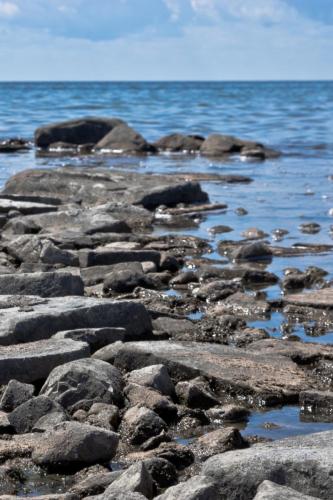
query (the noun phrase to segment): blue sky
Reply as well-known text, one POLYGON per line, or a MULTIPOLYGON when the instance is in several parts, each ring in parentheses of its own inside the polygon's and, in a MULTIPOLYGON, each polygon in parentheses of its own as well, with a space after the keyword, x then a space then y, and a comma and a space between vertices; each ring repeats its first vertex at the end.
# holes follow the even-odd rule
POLYGON ((333 79, 333 0, 0 0, 0 80, 243 80, 298 79, 333 79))

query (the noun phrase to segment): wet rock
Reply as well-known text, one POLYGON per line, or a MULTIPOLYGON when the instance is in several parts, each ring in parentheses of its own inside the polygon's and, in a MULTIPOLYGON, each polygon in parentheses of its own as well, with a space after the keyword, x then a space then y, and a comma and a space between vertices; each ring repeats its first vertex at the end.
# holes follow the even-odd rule
POLYGON ((207 433, 197 439, 193 445, 193 451, 200 461, 205 461, 210 457, 219 453, 224 453, 231 450, 246 448, 246 443, 237 429, 232 428, 222 428, 207 433))
POLYGON ((98 266, 113 265, 121 263, 138 263, 147 261, 150 262, 154 262, 158 267, 160 262, 160 253, 152 250, 146 250, 118 251, 105 249, 97 251, 90 250, 86 251, 83 250, 79 252, 80 266, 84 268, 92 266, 98 266))
POLYGON ((63 364, 54 369, 50 374, 42 388, 40 394, 47 396, 58 403, 65 408, 74 411, 85 402, 92 404, 99 402, 111 404, 121 405, 123 400, 123 380, 120 372, 114 367, 100 360, 87 358, 63 364))
POLYGON ((287 234, 289 234, 289 231, 285 229, 279 228, 275 229, 272 232, 273 239, 276 241, 282 241, 287 234))
POLYGON ((152 459, 147 459, 143 462, 145 466, 150 474, 157 488, 163 489, 171 486, 177 484, 178 481, 176 468, 171 464, 168 460, 160 458, 150 458, 152 459))
POLYGON ((264 232, 264 231, 254 227, 255 228, 251 228, 247 229, 241 233, 242 236, 247 239, 254 239, 252 240, 260 239, 264 238, 268 236, 268 234, 264 232))
POLYGON ((11 138, 9 139, 5 139, 0 141, 0 153, 15 153, 29 150, 30 146, 29 142, 23 139, 19 138, 11 138))
POLYGON ((129 262, 127 263, 115 264, 112 271, 105 276, 103 287, 103 292, 106 294, 112 291, 118 293, 125 293, 133 291, 138 286, 145 288, 154 288, 153 280, 148 276, 144 274, 142 266, 140 262, 129 262))
POLYGON ((21 382, 33 382, 43 380, 48 376, 52 369, 61 364, 88 356, 90 352, 88 344, 81 342, 76 342, 69 340, 45 340, 11 346, 0 347, 0 384, 5 384, 14 378, 21 382))
POLYGON ((310 292, 304 293, 294 294, 286 296, 282 299, 284 304, 293 304, 299 306, 306 307, 310 307, 324 309, 333 309, 333 288, 324 288, 326 289, 315 290, 310 292))
POLYGON ((33 385, 29 384, 22 383, 15 379, 11 379, 5 389, 2 395, 0 402, 0 409, 6 412, 12 412, 16 408, 29 400, 33 397, 35 389, 33 385))
POLYGON ((169 397, 163 395, 159 392, 150 388, 140 385, 131 383, 125 387, 124 393, 131 406, 144 406, 150 409, 156 413, 166 422, 174 422, 177 417, 177 408, 169 397))
POLYGON ((239 207, 235 209, 235 211, 236 215, 240 216, 244 216, 248 214, 248 212, 245 208, 241 207, 239 207))
POLYGON ((329 391, 306 391, 300 393, 301 417, 302 420, 310 421, 314 421, 333 422, 333 392, 329 391))
POLYGON ((278 441, 253 446, 248 450, 233 451, 212 457, 203 465, 203 473, 211 477, 217 482, 219 487, 230 500, 235 500, 240 498, 251 499, 255 496, 257 488, 264 480, 279 481, 283 478, 283 484, 306 495, 310 495, 329 500, 332 489, 332 445, 333 435, 331 431, 304 436, 292 437, 278 441))
POLYGON ((9 420, 11 424, 15 429, 16 433, 23 434, 31 432, 34 426, 39 420, 42 417, 50 413, 65 413, 60 405, 49 398, 44 396, 37 396, 39 397, 34 397, 19 406, 9 414, 9 420))
POLYGON ((130 441, 133 445, 137 445, 141 444, 153 436, 157 436, 164 430, 166 430, 166 424, 156 413, 149 409, 144 407, 136 406, 128 410, 127 410, 123 417, 122 426, 123 433, 128 436, 130 441))
POLYGON ((193 153, 199 151, 204 139, 202 136, 194 135, 184 135, 179 133, 175 133, 163 137, 153 144, 156 149, 161 152, 193 153))
POLYGON ((262 147, 261 144, 250 141, 244 141, 235 137, 226 135, 216 134, 212 134, 204 141, 201 147, 201 152, 203 155, 219 157, 217 156, 224 156, 230 154, 240 153, 244 147, 262 147))
POLYGON ((141 445, 141 450, 146 451, 152 450, 156 448, 162 443, 166 443, 171 441, 171 437, 164 431, 162 431, 158 436, 154 436, 146 441, 141 445))
POLYGON ((214 315, 227 314, 234 314, 241 317, 263 317, 267 316, 270 311, 271 307, 269 303, 263 300, 257 300, 256 297, 240 292, 238 292, 233 294, 228 297, 222 302, 216 305, 209 313, 214 315))
POLYGON ((299 230, 303 233, 306 234, 316 234, 320 232, 321 228, 320 224, 313 222, 309 223, 304 223, 299 226, 299 230))
POLYGON ((141 493, 145 497, 150 499, 153 497, 154 489, 153 479, 146 466, 143 462, 137 462, 137 463, 128 468, 124 473, 107 488, 104 494, 105 499, 110 497, 108 496, 131 493, 141 493))
POLYGON ((221 407, 212 408, 207 411, 207 415, 213 423, 217 424, 221 424, 223 422, 231 423, 234 422, 243 422, 247 420, 251 412, 246 408, 241 406, 229 405, 225 405, 221 407))
POLYGON ((11 435, 15 433, 15 431, 14 427, 10 424, 7 413, 0 411, 0 435, 5 434, 7 435, 11 435))
POLYGON ((146 208, 152 209, 161 205, 172 206, 182 203, 190 204, 208 202, 208 196, 206 192, 202 191, 200 184, 195 182, 183 182, 175 186, 172 184, 164 186, 156 186, 144 191, 140 188, 134 189, 132 191, 131 203, 141 205, 146 208))
POLYGON ((268 332, 264 329, 258 328, 245 328, 235 332, 231 334, 228 340, 228 344, 237 346, 238 347, 245 347, 253 342, 256 342, 263 339, 269 338, 268 332))
POLYGON ((67 122, 56 123, 49 125, 42 126, 35 131, 35 143, 38 148, 47 148, 50 144, 58 142, 70 143, 77 145, 96 143, 99 141, 114 128, 119 125, 125 124, 122 120, 114 118, 96 118, 92 117, 66 121, 67 122))
POLYGON ((124 341, 126 334, 125 328, 110 328, 106 327, 104 328, 89 328, 72 330, 64 331, 59 332, 52 337, 57 340, 66 339, 71 339, 76 341, 85 342, 90 346, 91 353, 105 346, 118 341, 124 341))
POLYGON ((317 497, 310 496, 306 495, 286 486, 279 484, 273 482, 268 480, 264 480, 258 487, 257 493, 253 500, 316 500, 317 497))
POLYGON ((177 382, 179 383, 176 386, 176 393, 180 401, 187 406, 191 408, 195 408, 208 409, 212 407, 220 404, 219 400, 215 396, 208 388, 204 381, 200 379, 194 379, 190 381, 177 382))
MULTIPOLYGON (((128 338, 148 334, 151 330, 151 320, 144 306, 138 303, 122 301, 114 301, 83 297, 68 297, 65 302, 62 298, 51 298, 38 301, 34 300, 33 306, 23 309, 14 304, 9 308, 10 302, 7 295, 3 297, 7 304, 7 308, 2 310, 2 319, 0 327, 0 344, 5 345, 24 342, 35 341, 50 337, 57 332, 71 329, 113 327, 125 327, 128 338)), ((20 300, 24 303, 23 295, 20 300)))
POLYGON ((179 273, 179 274, 170 280, 170 284, 174 286, 179 286, 186 285, 190 283, 195 283, 199 281, 198 275, 194 272, 190 271, 186 271, 186 272, 179 273))
POLYGON ((251 261, 272 260, 272 252, 270 248, 266 244, 259 242, 254 243, 247 244, 240 246, 237 250, 237 247, 232 253, 232 259, 235 261, 251 261))
POLYGON ((87 464, 91 464, 101 462, 105 462, 112 459, 116 452, 119 438, 116 433, 92 426, 73 422, 66 422, 55 427, 54 429, 44 433, 33 452, 32 459, 36 464, 52 468, 67 467, 78 467, 87 464))
POLYGON ((233 231, 233 228, 230 227, 225 225, 216 225, 218 226, 214 226, 208 230, 212 234, 219 234, 231 232, 233 231))
POLYGON ((223 300, 242 288, 239 281, 235 280, 221 281, 223 280, 216 280, 203 285, 198 288, 193 290, 193 294, 198 298, 202 300, 206 300, 208 302, 215 302, 219 300, 223 300))
POLYGON ((306 285, 307 283, 307 277, 304 272, 301 274, 289 274, 283 278, 281 285, 282 289, 288 291, 302 290, 306 285))
POLYGON ((0 275, 0 294, 32 295, 44 297, 60 297, 70 295, 75 295, 79 296, 84 294, 84 286, 81 278, 70 273, 35 273, 25 274, 12 274, 0 275))
POLYGON ((174 385, 169 375, 167 368, 163 365, 159 364, 160 365, 152 365, 130 372, 127 378, 127 382, 153 388, 162 394, 172 397, 175 393, 174 385))
MULTIPOLYGON (((119 345, 114 353, 114 365, 128 371, 152 364, 162 363, 167 367, 170 375, 178 380, 186 380, 201 375, 214 383, 214 389, 217 395, 221 392, 241 401, 246 401, 252 405, 258 404, 270 406, 282 402, 291 402, 297 400, 299 392, 309 389, 309 381, 303 371, 292 361, 286 356, 261 352, 255 350, 251 351, 223 345, 193 342, 155 341, 157 342, 136 342, 119 345)), ((259 343, 254 343, 249 346, 254 346, 259 343)))
POLYGON ((213 480, 205 476, 194 476, 187 481, 171 487, 166 490, 166 492, 156 498, 156 500, 176 500, 180 499, 185 500, 217 500, 221 499, 220 494, 213 480))
POLYGON ((113 153, 118 154, 135 154, 151 152, 155 152, 155 147, 147 143, 147 141, 137 131, 125 124, 121 124, 115 127, 96 144, 95 149, 96 151, 113 153))

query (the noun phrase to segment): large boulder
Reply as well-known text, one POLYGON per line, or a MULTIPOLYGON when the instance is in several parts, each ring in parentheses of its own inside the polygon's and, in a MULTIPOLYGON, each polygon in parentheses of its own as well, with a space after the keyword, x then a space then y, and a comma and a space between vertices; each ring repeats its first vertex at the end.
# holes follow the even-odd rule
POLYGON ((56 402, 45 396, 37 396, 39 397, 34 397, 19 406, 11 412, 8 418, 10 423, 18 434, 23 434, 31 432, 34 426, 40 419, 48 414, 53 413, 61 414, 64 420, 67 420, 66 415, 62 407, 56 402))
POLYGON ((88 117, 42 126, 35 131, 35 143, 38 148, 46 148, 53 143, 61 142, 78 145, 87 144, 95 144, 99 141, 115 127, 126 123, 121 120, 114 118, 102 118, 88 117))
POLYGON ((42 388, 39 394, 47 396, 72 411, 85 405, 91 406, 94 403, 100 402, 111 404, 121 405, 123 401, 123 379, 121 373, 114 367, 105 362, 95 359, 87 358, 64 364, 55 368, 50 374, 42 388))
POLYGON ((178 133, 174 133, 160 138, 157 142, 153 143, 157 150, 161 152, 189 153, 198 152, 204 140, 203 136, 195 135, 186 135, 178 133))
POLYGON ((125 124, 122 124, 117 126, 98 142, 95 149, 98 151, 120 154, 134 154, 151 152, 155 152, 155 147, 147 143, 147 141, 135 130, 125 124))
POLYGON ((195 203, 203 203, 208 201, 208 195, 201 188, 200 184, 196 182, 179 182, 178 184, 160 185, 156 185, 147 189, 140 187, 131 190, 132 195, 131 200, 134 204, 142 205, 146 208, 152 209, 160 205, 174 206, 180 203, 192 204, 195 203))
POLYGON ((8 345, 25 342, 30 342, 49 338, 54 334, 60 331, 83 328, 120 327, 125 327, 127 338, 143 337, 151 332, 151 321, 147 311, 142 304, 126 301, 115 301, 84 297, 69 297, 65 300, 58 297, 41 300, 36 297, 21 296, 19 301, 14 296, 12 307, 10 307, 12 297, 4 296, 4 305, 0 307, 2 318, 0 329, 0 345, 8 345), (25 305, 30 307, 21 308, 25 305))
POLYGON ((268 158, 273 158, 279 156, 278 152, 271 149, 267 148, 262 144, 254 141, 244 140, 237 138, 233 136, 217 134, 212 134, 206 138, 206 140, 202 143, 200 151, 204 156, 221 157, 232 154, 240 154, 245 157, 262 160, 268 158))
POLYGON ((218 491, 217 487, 212 479, 204 476, 194 476, 188 480, 177 485, 169 488, 162 494, 157 497, 156 496, 156 500, 179 500, 177 499, 186 500, 220 500, 223 498, 218 491))
POLYGON ((267 479, 292 488, 304 495, 308 495, 327 500, 331 499, 333 488, 333 431, 318 433, 305 436, 290 437, 277 441, 253 446, 248 449, 228 452, 211 457, 204 463, 203 473, 215 480, 221 490, 228 500, 252 500, 256 493, 258 486, 267 479))
POLYGON ((115 498, 120 498, 116 495, 131 493, 140 493, 150 500, 153 496, 153 491, 154 487, 152 478, 145 465, 143 462, 138 462, 129 468, 105 490, 103 497, 106 499, 115 495, 115 498))
POLYGON ((35 389, 33 385, 20 382, 14 379, 11 379, 3 392, 0 402, 0 409, 6 412, 10 412, 33 397, 35 389))
POLYGON ((119 440, 118 435, 114 432, 92 426, 75 422, 66 422, 56 426, 54 429, 47 431, 39 441, 32 454, 32 459, 36 464, 52 468, 65 467, 76 467, 84 465, 88 465, 100 462, 106 462, 112 459, 116 452, 119 440))
POLYGON ((80 296, 84 295, 84 285, 80 276, 76 276, 66 272, 60 273, 54 273, 50 272, 42 273, 38 273, 12 274, 0 275, 0 295, 6 295, 10 294, 21 295, 32 295, 44 297, 60 297, 73 295, 80 296))
POLYGON ((278 484, 274 483, 266 479, 259 487, 256 495, 253 500, 315 500, 319 497, 308 496, 298 492, 291 488, 278 484))
POLYGON ((0 346, 0 384, 5 384, 14 378, 21 382, 34 382, 44 380, 56 366, 75 360, 89 356, 90 352, 88 344, 83 342, 77 342, 69 339, 59 340, 52 339, 50 340, 44 340, 27 343, 8 346, 0 346))

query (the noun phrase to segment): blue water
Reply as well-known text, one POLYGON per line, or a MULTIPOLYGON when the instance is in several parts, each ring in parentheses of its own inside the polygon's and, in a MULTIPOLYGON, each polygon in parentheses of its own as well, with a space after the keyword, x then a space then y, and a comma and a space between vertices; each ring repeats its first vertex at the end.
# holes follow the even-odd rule
MULTIPOLYGON (((42 124, 89 115, 114 116, 124 119, 150 141, 175 131, 206 135, 216 132, 257 140, 283 152, 280 158, 263 162, 246 162, 235 156, 222 162, 197 156, 172 155, 131 158, 90 157, 76 158, 39 158, 32 152, 10 155, 0 155, 0 187, 13 174, 24 169, 36 167, 50 168, 70 164, 75 166, 88 165, 135 170, 147 173, 199 172, 248 175, 253 179, 253 183, 229 185, 208 182, 202 183, 212 202, 226 202, 229 209, 223 213, 209 214, 203 218, 200 227, 180 232, 210 238, 213 251, 208 257, 221 260, 221 265, 225 265, 225 259, 217 251, 217 243, 224 239, 242 239, 241 232, 251 227, 258 227, 269 234, 267 240, 275 244, 271 232, 280 227, 290 232, 279 245, 289 246, 297 242, 333 244, 332 233, 333 217, 328 214, 333 207, 333 108, 333 82, 201 83, 177 83, 0 83, 0 138, 19 136, 32 140, 35 129, 42 124), (305 222, 318 222, 321 226, 320 234, 304 235, 299 230, 299 225, 305 222), (220 224, 232 226, 233 232, 213 237, 209 232, 210 227, 220 224), (237 207, 243 207, 249 212, 244 217, 235 213, 237 207)), ((330 425, 299 422, 298 408, 274 409, 270 414, 256 413, 251 418, 245 432, 275 437, 326 429, 330 425), (279 423, 282 429, 268 430, 262 429, 262 423, 267 420, 279 423)), ((297 267, 302 270, 311 265, 322 267, 328 271, 328 279, 333 279, 333 264, 332 252, 321 255, 287 258, 275 258, 266 269, 282 276, 285 267, 297 267)), ((281 313, 273 313, 269 321, 253 321, 252 325, 266 328, 272 337, 282 337, 281 327, 286 320, 281 313)), ((295 324, 293 332, 305 341, 333 343, 333 328, 318 337, 309 336, 301 324, 295 324)), ((269 298, 280 296, 281 292, 277 285, 266 289, 269 298)), ((192 318, 201 318, 198 310, 192 318)))

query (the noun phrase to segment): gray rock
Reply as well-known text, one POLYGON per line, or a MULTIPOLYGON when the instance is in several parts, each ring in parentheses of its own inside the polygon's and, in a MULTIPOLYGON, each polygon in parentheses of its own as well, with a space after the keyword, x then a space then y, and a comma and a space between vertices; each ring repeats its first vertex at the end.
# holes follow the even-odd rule
POLYGON ((112 495, 128 493, 141 493, 145 497, 149 499, 153 498, 153 481, 151 476, 143 462, 137 462, 121 474, 120 478, 113 482, 106 490, 104 495, 107 500, 108 495, 112 495))
POLYGON ((202 380, 198 379, 194 379, 190 381, 177 382, 179 383, 176 386, 176 392, 179 399, 182 403, 191 408, 195 408, 208 409, 212 407, 220 404, 219 400, 209 390, 206 385, 202 380))
POLYGON ((110 328, 106 327, 104 328, 90 328, 71 330, 59 332, 54 335, 53 338, 58 340, 65 339, 71 339, 77 341, 86 342, 90 347, 91 352, 95 352, 96 350, 100 349, 105 346, 118 341, 124 341, 126 334, 125 328, 110 328))
POLYGON ((49 398, 44 396, 37 396, 39 397, 34 397, 19 406, 9 414, 9 420, 11 424, 15 429, 18 434, 23 434, 31 432, 34 426, 40 418, 50 413, 65 413, 60 405, 49 398))
POLYGON ((333 391, 306 391, 300 393, 300 399, 301 411, 300 415, 302 420, 310 421, 314 421, 333 422, 333 391))
POLYGON ((97 427, 101 427, 110 430, 115 430, 118 426, 120 417, 119 416, 119 410, 117 406, 103 403, 94 403, 88 412, 86 422, 97 427))
POLYGON ((0 143, 0 153, 15 153, 29 150, 31 147, 28 141, 24 140, 25 139, 14 137, 16 138, 12 138, 1 140, 0 143))
POLYGON ((144 464, 158 488, 167 488, 173 485, 177 484, 178 480, 177 471, 174 465, 169 461, 165 459, 155 457, 148 459, 144 460, 144 464))
POLYGON ((115 127, 124 123, 122 120, 114 118, 101 118, 90 117, 42 126, 35 131, 35 143, 38 148, 47 148, 51 143, 62 142, 78 145, 94 143, 95 144, 107 134, 115 127))
POLYGON ((197 135, 184 135, 179 133, 175 133, 163 137, 153 144, 158 151, 166 152, 189 153, 198 152, 205 138, 197 135))
POLYGON ((70 273, 42 273, 12 274, 0 275, 0 294, 32 295, 44 297, 60 297, 70 295, 75 295, 79 296, 84 294, 84 287, 83 282, 80 276, 75 276, 70 273))
POLYGON ((143 405, 157 413, 166 423, 172 423, 176 421, 178 412, 177 407, 168 396, 164 396, 158 391, 151 388, 136 384, 130 383, 124 388, 125 395, 131 406, 135 406, 136 405, 141 406, 143 405))
POLYGON ((0 409, 6 412, 12 412, 16 408, 27 401, 33 397, 35 389, 33 385, 20 382, 15 379, 11 379, 8 384, 3 393, 0 402, 0 409))
POLYGON ((0 213, 8 214, 12 210, 18 211, 21 215, 29 215, 49 212, 53 212, 57 210, 57 207, 53 205, 44 203, 40 203, 31 201, 26 201, 16 200, 4 198, 0 196, 0 213))
POLYGON ((299 492, 289 487, 274 483, 268 480, 262 482, 257 491, 257 493, 253 500, 315 500, 319 498, 317 497, 309 496, 299 492))
POLYGON ((173 396, 175 393, 175 388, 173 383, 169 375, 167 368, 163 365, 159 364, 160 365, 152 365, 133 371, 128 375, 127 380, 130 383, 141 385, 155 389, 162 394, 169 396, 173 396))
POLYGON ((103 493, 106 488, 113 482, 122 474, 121 470, 118 471, 93 473, 87 477, 76 483, 70 488, 70 492, 77 494, 80 498, 84 498, 90 495, 97 495, 103 493))
POLYGON ((171 184, 164 186, 155 186, 149 189, 144 190, 141 188, 132 189, 131 194, 131 202, 134 204, 142 205, 146 208, 152 209, 160 205, 172 206, 180 203, 184 203, 188 204, 206 202, 208 201, 208 195, 201 188, 200 184, 195 182, 183 182, 176 185, 171 184))
POLYGON ((95 148, 98 151, 120 154, 135 154, 151 152, 155 152, 155 148, 151 145, 135 130, 125 124, 121 124, 114 128, 98 142, 95 148))
POLYGON ((133 291, 138 286, 145 288, 154 288, 154 284, 152 279, 144 274, 141 262, 130 262, 125 264, 115 264, 111 272, 106 275, 104 280, 103 289, 104 293, 108 293, 110 290, 117 293, 125 293, 133 291))
MULTIPOLYGON (((39 301, 34 297, 36 304, 29 308, 13 307, 1 308, 2 318, 0 329, 0 345, 7 345, 50 338, 55 333, 72 329, 112 327, 125 327, 128 338, 140 337, 151 332, 151 321, 147 311, 142 304, 126 301, 114 301, 83 297, 68 297, 65 302, 62 298, 52 298, 39 301)), ((3 300, 9 303, 8 296, 3 296, 3 300)))
POLYGON ((265 480, 269 479, 294 489, 302 494, 327 499, 331 498, 333 487, 332 469, 333 465, 333 431, 289 438, 278 441, 253 446, 248 450, 232 451, 211 457, 203 466, 203 473, 211 477, 217 482, 220 489, 228 500, 250 500, 255 496, 258 486, 265 480))
POLYGON ((65 408, 73 410, 82 402, 90 402, 90 404, 98 402, 120 405, 123 400, 123 381, 121 373, 114 367, 102 361, 90 358, 75 361, 61 365, 54 369, 50 374, 42 388, 40 394, 47 396, 60 404, 65 408))
POLYGON ((239 153, 243 156, 252 157, 262 159, 279 156, 278 152, 270 149, 259 143, 253 141, 238 139, 236 137, 218 134, 211 134, 202 144, 200 150, 202 154, 207 156, 222 157, 226 155, 235 154, 239 153))
POLYGON ((47 466, 52 468, 81 466, 85 464, 92 464, 111 460, 115 454, 117 449, 119 439, 116 433, 92 426, 73 422, 66 422, 56 426, 53 430, 45 432, 39 441, 32 454, 32 458, 35 463, 42 466, 47 466))
POLYGON ((310 292, 304 293, 293 294, 283 297, 283 304, 291 304, 304 307, 310 307, 324 309, 333 309, 333 288, 323 288, 325 289, 314 290, 310 292))
POLYGON ((212 479, 204 476, 194 476, 187 481, 171 487, 167 489, 165 493, 156 497, 156 500, 221 500, 221 496, 218 491, 215 484, 212 479))
POLYGON ((54 265, 57 264, 61 264, 65 266, 78 266, 78 259, 76 255, 72 252, 65 250, 59 248, 50 241, 46 241, 42 243, 42 248, 40 254, 40 259, 42 263, 54 265))
POLYGON ((6 384, 14 377, 21 382, 35 382, 45 379, 49 374, 53 368, 64 363, 89 356, 90 352, 88 344, 81 342, 77 342, 68 339, 64 340, 42 340, 29 343, 0 347, 0 384, 6 384))
POLYGON ((160 262, 160 253, 153 250, 133 250, 129 251, 125 250, 110 250, 107 249, 103 250, 88 251, 82 249, 79 253, 80 267, 85 268, 92 266, 99 266, 112 265, 122 263, 152 261, 158 266, 160 262))
POLYGON ((253 242, 255 243, 246 244, 241 246, 232 252, 232 259, 235 261, 250 261, 271 260, 272 258, 272 252, 268 245, 264 243, 260 242, 253 242))
POLYGON ((166 431, 166 423, 153 411, 144 407, 135 406, 126 411, 123 417, 122 424, 122 428, 125 435, 129 437, 130 442, 135 445, 141 444, 153 436, 158 436, 163 430, 166 431))
POLYGON ((57 425, 62 423, 68 421, 69 419, 68 415, 63 411, 54 411, 43 416, 35 423, 32 429, 32 432, 43 432, 53 428, 57 425))

